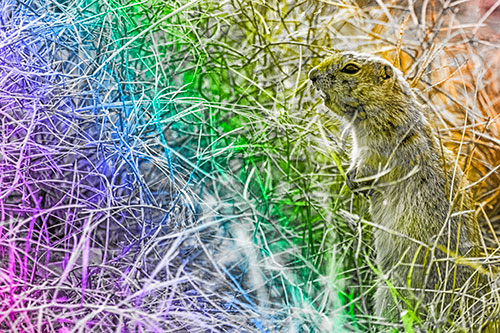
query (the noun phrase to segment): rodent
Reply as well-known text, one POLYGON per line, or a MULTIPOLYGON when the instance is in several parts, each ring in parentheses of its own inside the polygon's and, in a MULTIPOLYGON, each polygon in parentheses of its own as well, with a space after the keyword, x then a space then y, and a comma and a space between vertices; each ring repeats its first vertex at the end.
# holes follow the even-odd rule
POLYGON ((375 292, 374 307, 376 315, 395 321, 404 310, 413 309, 438 325, 443 322, 462 329, 478 328, 477 317, 483 304, 480 299, 491 291, 490 285, 493 273, 473 260, 482 256, 480 229, 476 220, 470 195, 466 190, 467 180, 455 162, 453 154, 442 145, 426 117, 424 106, 419 103, 412 89, 399 70, 385 60, 368 54, 345 51, 337 51, 309 72, 309 78, 317 89, 321 91, 325 106, 334 112, 350 130, 352 135, 351 163, 347 171, 347 184, 351 189, 365 194, 370 200, 370 211, 373 221, 380 226, 373 231, 376 262, 382 276, 375 292), (401 295, 395 297, 394 290, 401 295))

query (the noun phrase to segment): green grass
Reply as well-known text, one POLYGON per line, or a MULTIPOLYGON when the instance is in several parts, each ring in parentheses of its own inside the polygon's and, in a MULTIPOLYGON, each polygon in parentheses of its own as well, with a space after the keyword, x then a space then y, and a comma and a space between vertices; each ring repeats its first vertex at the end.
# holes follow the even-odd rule
MULTIPOLYGON (((447 129, 452 121, 459 124, 467 107, 458 100, 452 109, 446 106, 450 101, 437 103, 436 97, 447 99, 431 82, 439 82, 434 68, 439 69, 444 59, 449 60, 451 50, 457 46, 443 35, 433 33, 433 29, 455 23, 447 10, 439 6, 430 8, 436 13, 427 17, 427 21, 405 18, 409 12, 386 4, 360 7, 351 2, 328 3, 321 1, 295 2, 225 1, 205 5, 198 16, 203 23, 197 26, 206 57, 199 65, 200 76, 197 85, 205 98, 218 104, 220 108, 215 114, 218 133, 234 145, 231 154, 221 165, 221 170, 227 170, 238 178, 244 189, 242 197, 255 207, 254 239, 263 257, 272 257, 295 250, 294 256, 286 256, 287 267, 294 277, 281 286, 284 300, 292 299, 293 286, 298 284, 306 300, 320 313, 341 313, 348 327, 362 331, 374 330, 377 326, 371 305, 376 275, 370 266, 374 255, 371 243, 372 224, 362 223, 367 218, 367 202, 353 195, 344 185, 345 170, 348 162, 349 138, 344 135, 336 120, 331 117, 307 81, 307 72, 327 55, 330 49, 344 49, 374 52, 393 61, 399 56, 402 69, 424 93, 424 100, 432 99, 437 117, 446 117, 448 122, 435 124, 447 129), (332 286, 337 296, 323 292, 332 286), (329 309, 322 304, 331 304, 329 309), (346 221, 346 214, 352 218, 346 221)), ((409 311, 400 326, 408 331, 422 324, 415 312, 409 311)), ((468 29, 449 30, 458 38, 466 38, 468 29)), ((485 160, 478 158, 477 171, 485 160)), ((459 98, 467 99, 468 92, 459 98)))

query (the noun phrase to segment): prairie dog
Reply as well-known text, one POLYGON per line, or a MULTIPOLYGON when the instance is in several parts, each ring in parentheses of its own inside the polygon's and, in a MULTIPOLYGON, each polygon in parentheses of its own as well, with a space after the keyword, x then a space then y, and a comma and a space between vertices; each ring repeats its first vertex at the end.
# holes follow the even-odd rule
POLYGON ((450 151, 442 146, 425 116, 424 109, 399 70, 383 59, 362 53, 338 51, 309 72, 309 78, 322 94, 325 106, 335 113, 350 129, 353 139, 350 167, 347 172, 347 185, 354 191, 365 193, 370 199, 370 210, 373 220, 381 227, 374 230, 374 241, 377 265, 381 276, 375 295, 375 314, 395 321, 404 310, 415 310, 436 323, 447 322, 456 328, 477 328, 476 315, 482 305, 478 299, 488 292, 488 272, 473 259, 481 256, 481 243, 479 226, 475 218, 469 193, 465 189, 467 182, 450 151))

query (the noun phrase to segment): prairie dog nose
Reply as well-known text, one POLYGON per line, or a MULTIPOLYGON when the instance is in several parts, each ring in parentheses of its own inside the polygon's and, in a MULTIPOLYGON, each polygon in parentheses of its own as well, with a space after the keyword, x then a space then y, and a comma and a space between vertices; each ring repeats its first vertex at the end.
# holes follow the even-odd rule
POLYGON ((318 70, 315 68, 313 68, 308 74, 309 79, 314 83, 318 78, 318 70))

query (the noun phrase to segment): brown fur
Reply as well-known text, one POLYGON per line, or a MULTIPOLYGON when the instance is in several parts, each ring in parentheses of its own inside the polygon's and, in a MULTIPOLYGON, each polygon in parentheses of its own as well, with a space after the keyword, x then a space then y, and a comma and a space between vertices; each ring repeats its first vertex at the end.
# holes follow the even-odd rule
POLYGON ((467 183, 451 152, 443 147, 426 119, 423 106, 419 104, 409 85, 404 79, 401 72, 385 60, 369 55, 352 52, 336 52, 308 74, 315 87, 322 92, 325 104, 331 110, 350 128, 353 138, 350 168, 347 173, 347 183, 351 190, 368 194, 371 200, 370 209, 373 220, 382 227, 373 231, 377 262, 381 277, 375 296, 375 313, 394 321, 401 312, 407 309, 416 310, 437 325, 447 321, 455 327, 467 328, 478 327, 475 322, 480 306, 478 299, 485 293, 489 273, 472 259, 481 256, 479 227, 472 209, 472 203, 468 192, 464 190, 467 183), (391 283, 399 296, 390 291, 391 283), (344 69, 347 64, 352 64, 351 68, 344 69))

